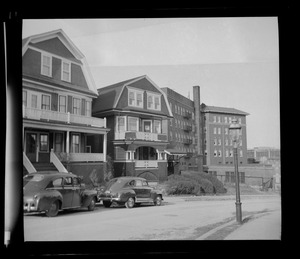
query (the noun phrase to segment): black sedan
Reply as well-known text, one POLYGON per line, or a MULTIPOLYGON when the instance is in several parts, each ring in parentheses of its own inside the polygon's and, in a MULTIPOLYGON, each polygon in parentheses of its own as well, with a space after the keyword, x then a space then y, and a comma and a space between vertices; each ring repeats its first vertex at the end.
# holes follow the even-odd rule
POLYGON ((52 217, 58 214, 59 210, 87 207, 90 211, 94 210, 97 197, 97 191, 88 189, 85 188, 85 184, 81 182, 81 178, 71 173, 61 173, 53 171, 47 171, 43 172, 32 173, 23 177, 23 212, 45 212, 47 216, 52 217))
POLYGON ((103 202, 104 207, 110 207, 113 202, 120 205, 124 205, 128 208, 133 208, 136 204, 137 206, 143 203, 152 203, 157 206, 160 206, 163 200, 162 193, 149 185, 146 179, 138 177, 118 177, 110 180, 105 188, 101 188, 98 191, 98 200, 103 202))

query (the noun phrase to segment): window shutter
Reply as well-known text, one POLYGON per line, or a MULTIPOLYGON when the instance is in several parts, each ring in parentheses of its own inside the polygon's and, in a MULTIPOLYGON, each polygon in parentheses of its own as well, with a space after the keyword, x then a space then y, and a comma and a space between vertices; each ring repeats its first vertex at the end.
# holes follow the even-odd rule
POLYGON ((86 115, 86 106, 85 103, 86 105, 86 100, 84 99, 82 99, 81 111, 81 115, 86 115))
POLYGON ((69 96, 68 94, 68 101, 67 108, 67 112, 73 113, 72 112, 72 96, 69 96))
POLYGON ((51 110, 54 111, 58 111, 58 94, 56 93, 52 93, 51 96, 52 94, 51 99, 51 110))

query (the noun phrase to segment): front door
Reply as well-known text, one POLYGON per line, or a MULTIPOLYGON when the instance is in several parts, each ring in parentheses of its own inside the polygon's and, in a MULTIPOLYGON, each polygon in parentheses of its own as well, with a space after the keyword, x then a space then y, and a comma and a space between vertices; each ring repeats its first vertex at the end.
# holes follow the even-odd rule
POLYGON ((37 162, 38 160, 38 142, 37 133, 26 133, 26 154, 28 158, 31 162, 37 162))

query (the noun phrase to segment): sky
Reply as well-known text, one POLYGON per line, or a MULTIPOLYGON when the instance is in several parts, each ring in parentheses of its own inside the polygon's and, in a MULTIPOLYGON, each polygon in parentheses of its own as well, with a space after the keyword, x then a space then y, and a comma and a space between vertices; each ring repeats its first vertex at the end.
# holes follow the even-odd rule
POLYGON ((250 113, 247 117, 247 148, 266 146, 280 148, 279 65, 278 23, 277 17, 230 17, 228 18, 173 18, 121 19, 57 19, 23 20, 23 38, 32 35, 58 29, 62 29, 85 56, 97 87, 99 88, 142 75, 146 75, 160 87, 168 87, 187 97, 193 98, 193 85, 200 85, 200 102, 212 106, 231 107, 250 113))

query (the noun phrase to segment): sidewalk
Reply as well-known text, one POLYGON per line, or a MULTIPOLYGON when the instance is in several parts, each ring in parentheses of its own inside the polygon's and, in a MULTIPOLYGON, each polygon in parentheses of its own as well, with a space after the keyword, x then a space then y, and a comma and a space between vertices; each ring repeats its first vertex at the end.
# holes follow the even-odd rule
POLYGON ((273 211, 267 213, 263 215, 259 215, 252 218, 245 222, 235 230, 223 239, 226 240, 281 240, 281 211, 273 211))

